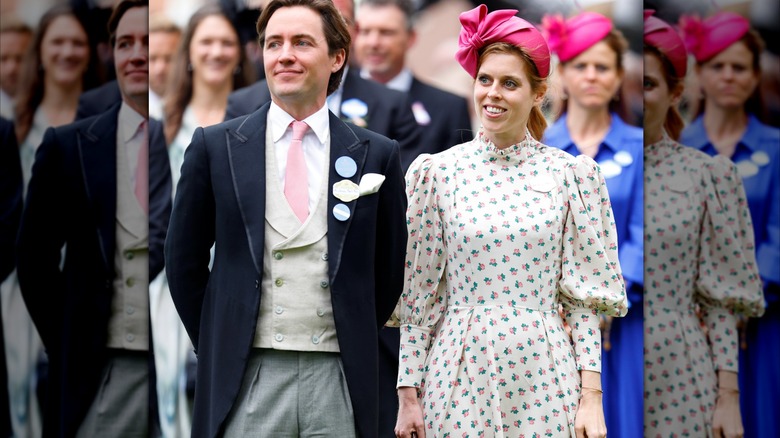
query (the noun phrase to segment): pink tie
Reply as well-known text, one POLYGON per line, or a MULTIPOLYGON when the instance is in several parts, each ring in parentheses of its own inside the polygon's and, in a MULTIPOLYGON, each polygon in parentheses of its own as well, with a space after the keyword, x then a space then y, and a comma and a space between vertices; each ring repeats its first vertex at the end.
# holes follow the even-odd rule
POLYGON ((146 120, 141 122, 139 129, 142 136, 141 141, 141 145, 139 149, 135 179, 135 194, 142 209, 148 214, 148 154, 148 124, 146 120))
POLYGON ((292 124, 293 134, 293 138, 290 144, 288 152, 284 192, 289 204, 296 215, 302 223, 307 219, 308 213, 308 182, 306 165, 302 145, 302 141, 304 134, 309 127, 305 122, 293 121, 292 124))

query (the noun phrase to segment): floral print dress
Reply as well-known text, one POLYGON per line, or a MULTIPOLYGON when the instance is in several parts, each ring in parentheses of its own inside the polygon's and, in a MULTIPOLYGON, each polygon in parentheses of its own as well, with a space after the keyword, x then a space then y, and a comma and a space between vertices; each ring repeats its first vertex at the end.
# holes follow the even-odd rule
POLYGON ((406 264, 407 283, 399 304, 401 341, 398 386, 418 387, 428 437, 514 437, 574 436, 574 420, 580 397, 580 369, 600 371, 600 333, 598 312, 621 317, 628 309, 618 258, 615 228, 606 186, 597 164, 586 156, 577 157, 539 143, 527 133, 525 141, 500 151, 481 134, 476 139, 434 155, 420 155, 407 171, 409 241, 406 264), (571 338, 565 329, 563 314, 571 329, 571 338))
POLYGON ((644 436, 648 438, 679 436, 701 437, 712 436, 712 416, 717 402, 717 370, 737 371, 738 349, 736 314, 756 316, 763 312, 762 288, 755 261, 752 226, 744 190, 734 164, 725 157, 711 157, 695 149, 683 146, 664 136, 662 141, 645 147, 645 332, 644 340, 645 376, 644 387, 645 401, 644 436))

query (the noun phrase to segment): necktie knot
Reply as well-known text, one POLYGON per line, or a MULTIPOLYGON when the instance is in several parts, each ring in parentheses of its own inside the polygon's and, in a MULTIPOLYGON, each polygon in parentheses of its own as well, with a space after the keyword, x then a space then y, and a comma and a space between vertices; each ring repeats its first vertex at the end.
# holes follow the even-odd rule
POLYGON ((305 133, 309 127, 305 122, 293 121, 291 125, 292 125, 293 135, 293 141, 302 141, 303 137, 304 137, 305 133))

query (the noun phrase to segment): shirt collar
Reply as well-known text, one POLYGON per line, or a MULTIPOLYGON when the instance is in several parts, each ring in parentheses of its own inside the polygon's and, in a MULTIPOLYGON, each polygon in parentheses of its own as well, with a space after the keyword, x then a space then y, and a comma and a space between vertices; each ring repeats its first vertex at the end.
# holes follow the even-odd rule
MULTIPOLYGON (((408 68, 404 68, 396 76, 386 83, 384 85, 388 88, 408 93, 411 87, 413 80, 413 76, 412 72, 408 68)), ((370 74, 367 69, 362 69, 360 73, 361 77, 365 79, 373 80, 370 74)))
MULTIPOLYGON (((566 123, 567 114, 557 120, 552 126, 557 129, 547 131, 551 134, 545 141, 546 144, 555 144, 566 145, 560 149, 575 155, 579 155, 579 151, 572 139, 566 123)), ((614 152, 619 151, 619 146, 623 141, 623 135, 628 126, 616 114, 612 113, 611 118, 610 127, 597 152, 601 151, 602 144, 614 152)))
POLYGON ((146 119, 126 103, 127 102, 122 101, 118 115, 118 131, 119 139, 125 143, 131 140, 137 134, 140 123, 146 119))
MULTIPOLYGON (((687 145, 702 150, 712 145, 710 141, 703 123, 703 116, 699 115, 686 129, 686 139, 687 145)), ((737 148, 744 147, 752 151, 758 150, 760 144, 763 130, 761 124, 755 116, 751 114, 748 117, 748 122, 746 130, 742 137, 737 144, 737 148)))
MULTIPOLYGON (((269 109, 268 118, 271 130, 272 140, 277 143, 283 137, 290 125, 295 119, 272 101, 269 109)), ((323 105, 319 110, 303 120, 317 136, 320 142, 324 144, 328 138, 329 132, 329 111, 327 105, 323 105)))

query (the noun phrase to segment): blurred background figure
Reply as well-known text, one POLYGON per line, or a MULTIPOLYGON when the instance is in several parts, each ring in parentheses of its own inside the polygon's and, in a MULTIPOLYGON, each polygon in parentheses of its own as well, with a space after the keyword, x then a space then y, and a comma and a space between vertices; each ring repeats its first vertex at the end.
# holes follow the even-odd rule
MULTIPOLYGON (((66 125, 74 120, 79 96, 82 92, 100 83, 103 70, 94 53, 82 16, 67 5, 56 5, 41 15, 23 62, 17 93, 14 115, 15 133, 19 146, 25 191, 30 178, 36 151, 47 127, 66 125)), ((35 437, 40 436, 43 399, 46 390, 48 361, 37 332, 22 299, 15 271, 1 284, 4 332, 10 334, 5 341, 12 426, 15 436, 35 437)))
POLYGON ((428 84, 418 79, 406 64, 406 52, 415 44, 417 37, 413 24, 414 6, 412 0, 362 0, 356 14, 357 33, 354 44, 356 62, 361 66, 361 77, 376 81, 389 87, 409 94, 415 119, 421 130, 421 138, 416 148, 404 150, 401 155, 403 170, 421 153, 436 153, 469 140, 473 137, 469 107, 467 99, 428 84))
POLYGON ((768 309, 761 319, 745 319, 741 321, 742 347, 740 357, 740 373, 740 397, 746 437, 780 436, 780 425, 775 417, 780 410, 780 321, 780 129, 762 123, 767 113, 761 94, 761 56, 764 50, 764 41, 751 26, 748 19, 735 12, 719 11, 704 18, 694 15, 682 15, 678 24, 690 53, 695 60, 694 72, 701 91, 701 99, 695 103, 690 124, 683 130, 680 142, 708 154, 724 156, 735 162, 746 193, 752 219, 758 267, 763 283, 768 309))
POLYGON ((643 378, 643 237, 643 129, 625 123, 627 115, 620 93, 621 85, 625 78, 624 57, 628 50, 628 42, 609 18, 597 12, 582 11, 567 19, 557 14, 545 15, 542 20, 542 28, 551 51, 556 54, 559 61, 556 72, 563 102, 555 122, 545 130, 543 143, 563 150, 575 156, 586 155, 598 162, 606 181, 617 231, 620 266, 624 277, 629 305, 628 315, 616 321, 604 316, 602 364, 603 401, 608 433, 618 436, 642 436, 643 397, 640 389, 643 378))
POLYGON ((644 84, 645 104, 645 294, 645 397, 644 436, 742 436, 743 424, 740 414, 738 375, 749 371, 738 369, 737 317, 742 316, 761 316, 765 307, 761 282, 756 264, 752 225, 742 181, 733 162, 722 156, 714 157, 676 142, 685 124, 676 107, 682 96, 688 60, 683 40, 671 26, 647 10, 645 14, 644 84))
POLYGON ((10 120, 14 119, 14 104, 19 85, 24 55, 32 39, 33 31, 29 25, 9 14, 0 17, 0 116, 10 120))
MULTIPOLYGON (((165 136, 168 148, 174 191, 178 182, 185 151, 196 128, 224 121, 228 95, 237 88, 249 84, 256 76, 246 57, 237 30, 220 4, 208 4, 195 11, 184 28, 173 56, 164 86, 164 93, 162 113, 165 136)), ((163 271, 150 285, 151 305, 161 429, 164 437, 190 436, 193 390, 196 363, 192 346, 171 299, 166 277, 163 271)), ((155 79, 156 69, 152 67, 151 86, 155 79)), ((160 48, 150 47, 150 56, 160 48)))
POLYGON ((160 14, 150 15, 149 32, 149 116, 158 119, 162 119, 163 110, 162 103, 165 96, 166 87, 174 56, 179 46, 181 35, 181 29, 171 20, 160 14))

